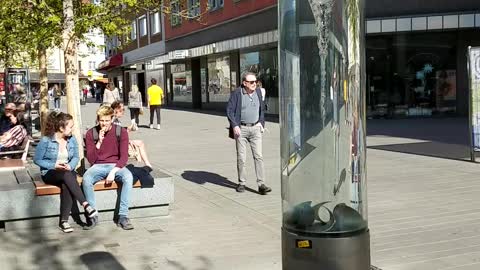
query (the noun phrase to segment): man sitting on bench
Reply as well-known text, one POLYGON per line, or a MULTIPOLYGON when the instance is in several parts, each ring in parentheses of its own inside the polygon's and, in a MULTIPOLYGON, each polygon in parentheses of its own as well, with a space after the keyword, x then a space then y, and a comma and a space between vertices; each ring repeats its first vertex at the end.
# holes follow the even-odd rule
MULTIPOLYGON (((87 131, 86 138, 86 144, 87 158, 92 166, 84 173, 82 185, 85 196, 90 205, 95 208, 95 202, 94 187, 95 183, 105 179, 105 185, 111 184, 113 180, 122 182, 120 199, 119 214, 117 225, 126 230, 132 230, 133 226, 128 218, 129 205, 130 195, 132 190, 133 178, 132 174, 125 166, 128 160, 128 132, 123 128, 119 127, 121 130, 119 138, 117 139, 116 131, 117 127, 112 124, 114 113, 113 109, 109 106, 101 106, 97 111, 97 120, 99 125, 94 127, 87 131)), ((89 218, 87 225, 84 229, 91 229, 97 225, 98 221, 98 217, 89 218)))
POLYGON ((23 119, 23 115, 17 112, 16 107, 14 103, 8 103, 5 107, 4 115, 0 119, 0 151, 16 150, 14 148, 20 146, 26 137, 27 135, 27 131, 20 121, 23 119))

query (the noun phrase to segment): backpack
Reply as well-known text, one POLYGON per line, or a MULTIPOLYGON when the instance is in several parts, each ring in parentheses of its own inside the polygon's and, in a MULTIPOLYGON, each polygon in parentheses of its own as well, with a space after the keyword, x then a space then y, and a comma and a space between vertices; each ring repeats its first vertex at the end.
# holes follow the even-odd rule
MULTIPOLYGON (((120 144, 121 136, 122 126, 116 124, 112 124, 115 126, 115 133, 117 140, 118 145, 120 148, 120 144)), ((98 142, 99 138, 99 129, 100 129, 98 125, 94 127, 92 131, 93 139, 95 143, 98 142)))

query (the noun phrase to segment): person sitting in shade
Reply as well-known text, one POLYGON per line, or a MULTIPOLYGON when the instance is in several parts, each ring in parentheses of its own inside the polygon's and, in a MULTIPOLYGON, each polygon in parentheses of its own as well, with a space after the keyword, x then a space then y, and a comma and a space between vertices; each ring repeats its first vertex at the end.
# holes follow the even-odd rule
POLYGON ((77 175, 75 169, 79 161, 78 143, 72 133, 73 125, 73 119, 71 115, 61 112, 58 113, 54 111, 48 115, 46 124, 45 135, 40 141, 36 149, 33 161, 41 170, 42 180, 48 184, 57 186, 61 188, 60 199, 60 216, 59 227, 65 233, 71 233, 73 229, 68 222, 70 214, 74 201, 78 201, 84 208, 85 214, 88 218, 92 218, 97 215, 97 211, 89 205, 77 181, 77 175))
POLYGON ((4 115, 0 119, 0 150, 5 151, 16 150, 16 148, 22 144, 25 139, 27 135, 27 131, 23 124, 23 114, 18 112, 15 103, 9 103, 5 105, 4 115))

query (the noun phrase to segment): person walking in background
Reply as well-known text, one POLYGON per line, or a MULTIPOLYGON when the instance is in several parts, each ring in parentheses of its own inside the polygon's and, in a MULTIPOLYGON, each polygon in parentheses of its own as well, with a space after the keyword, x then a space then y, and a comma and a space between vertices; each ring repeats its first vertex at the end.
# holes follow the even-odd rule
POLYGON ((71 115, 61 112, 52 112, 48 115, 46 124, 45 135, 40 141, 36 148, 35 154, 33 159, 34 163, 40 167, 43 181, 48 184, 57 186, 61 188, 60 201, 60 217, 59 226, 62 231, 69 234, 73 229, 68 222, 74 200, 78 201, 84 208, 85 214, 88 218, 92 218, 97 215, 97 211, 89 205, 77 181, 77 176, 74 170, 79 162, 78 144, 74 136, 72 136, 73 123, 73 119, 71 115))
POLYGON ((62 93, 61 89, 60 88, 56 83, 53 87, 53 91, 52 92, 54 100, 54 109, 56 110, 60 110, 60 104, 62 93))
MULTIPOLYGON (((97 111, 97 122, 100 124, 88 130, 86 134, 86 155, 89 162, 92 166, 84 173, 82 185, 85 196, 92 207, 95 207, 95 203, 94 184, 104 179, 107 186, 114 181, 118 181, 122 183, 120 198, 117 226, 129 231, 134 228, 128 217, 130 196, 133 184, 133 177, 130 171, 125 167, 128 160, 128 144, 129 140, 128 133, 124 128, 120 127, 120 131, 119 138, 117 138, 115 125, 113 124, 114 116, 114 110, 109 106, 102 105, 97 111)), ((94 228, 98 223, 98 217, 94 217, 89 219, 84 229, 87 230, 94 228)))
POLYGON ((101 89, 99 85, 95 82, 94 81, 92 89, 93 93, 92 95, 96 97, 95 98, 96 102, 100 103, 102 102, 101 89))
POLYGON ((131 90, 129 94, 129 100, 128 105, 130 112, 132 126, 131 130, 134 131, 138 129, 140 112, 143 111, 143 107, 141 91, 140 93, 137 85, 132 85, 131 90))
POLYGON ((257 88, 259 88, 261 92, 262 96, 262 100, 264 104, 265 108, 263 109, 266 111, 268 111, 268 103, 266 99, 266 89, 262 87, 262 82, 259 80, 257 83, 257 88))
POLYGON ((154 112, 156 113, 157 119, 157 129, 160 129, 161 120, 161 116, 160 107, 161 107, 164 96, 163 89, 157 85, 157 82, 155 78, 151 78, 151 85, 148 89, 147 92, 148 102, 148 106, 150 109, 150 123, 149 127, 152 129, 153 128, 153 124, 154 112))
POLYGON ((264 166, 262 150, 262 134, 265 126, 264 113, 264 105, 262 97, 261 90, 256 87, 257 79, 254 73, 247 72, 242 78, 242 86, 233 91, 230 96, 227 107, 227 117, 236 142, 238 182, 236 192, 245 192, 246 176, 245 168, 246 158, 246 151, 247 143, 249 143, 253 155, 258 186, 258 190, 261 195, 266 195, 272 189, 265 185, 264 174, 264 166))
POLYGON ((108 83, 105 90, 103 97, 103 103, 106 105, 110 105, 115 101, 119 101, 120 99, 119 91, 118 90, 114 85, 113 83, 108 83))
MULTIPOLYGON (((147 167, 149 167, 149 171, 152 171, 152 166, 149 160, 145 148, 145 143, 141 140, 129 140, 129 146, 128 151, 129 157, 133 157, 140 162, 144 162, 147 167)), ((114 115, 113 124, 117 125, 122 126, 120 119, 123 117, 125 111, 125 107, 123 103, 124 102, 116 101, 110 106, 114 111, 114 115)), ((131 131, 133 124, 131 126, 127 127, 127 131, 131 131)))

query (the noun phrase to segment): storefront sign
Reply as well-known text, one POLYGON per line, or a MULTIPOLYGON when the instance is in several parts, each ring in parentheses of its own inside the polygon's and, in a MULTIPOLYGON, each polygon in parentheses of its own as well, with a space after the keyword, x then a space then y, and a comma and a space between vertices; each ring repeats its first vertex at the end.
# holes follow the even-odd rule
POLYGON ((176 60, 188 58, 188 50, 174 50, 176 51, 169 52, 169 59, 172 60, 176 60))
POLYGON ((480 47, 473 48, 470 46, 468 55, 469 61, 468 60, 469 67, 470 89, 470 123, 471 145, 471 157, 472 161, 475 161, 475 152, 480 150, 480 47))

